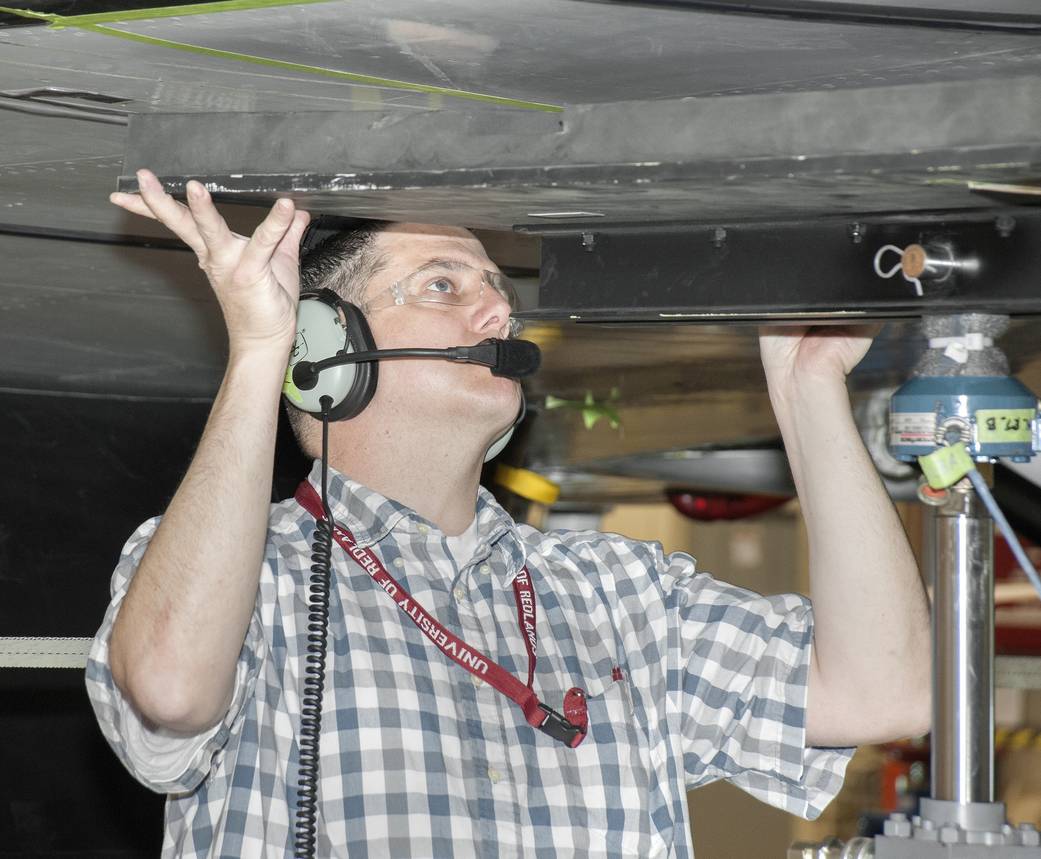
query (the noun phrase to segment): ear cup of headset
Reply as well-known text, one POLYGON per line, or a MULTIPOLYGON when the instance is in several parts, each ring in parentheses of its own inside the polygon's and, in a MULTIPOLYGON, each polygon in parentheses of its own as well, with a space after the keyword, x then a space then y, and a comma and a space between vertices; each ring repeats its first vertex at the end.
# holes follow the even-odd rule
POLYGON ((331 420, 344 420, 356 416, 367 406, 375 392, 378 379, 378 362, 370 361, 327 368, 319 374, 317 385, 304 391, 295 385, 292 378, 293 368, 301 361, 317 362, 344 353, 371 351, 376 349, 367 321, 358 307, 343 300, 328 288, 317 291, 301 293, 298 305, 296 336, 291 354, 282 393, 294 407, 316 415, 322 414, 321 397, 328 396, 333 400, 329 414, 331 420))
POLYGON ((506 431, 495 440, 486 452, 484 459, 485 463, 489 462, 503 451, 511 439, 516 429, 523 420, 526 415, 526 399, 522 390, 521 393, 521 403, 519 411, 514 421, 506 431))
POLYGON ((509 442, 514 432, 515 425, 513 425, 491 445, 484 457, 484 462, 488 462, 497 456, 506 446, 509 442))

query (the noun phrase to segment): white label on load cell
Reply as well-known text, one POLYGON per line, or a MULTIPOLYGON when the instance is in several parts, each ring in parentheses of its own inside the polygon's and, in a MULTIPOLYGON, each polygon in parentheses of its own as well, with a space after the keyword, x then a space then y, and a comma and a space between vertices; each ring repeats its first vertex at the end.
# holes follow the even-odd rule
POLYGON ((890 446, 903 445, 935 445, 936 421, 936 415, 932 412, 926 413, 892 413, 890 417, 890 446))

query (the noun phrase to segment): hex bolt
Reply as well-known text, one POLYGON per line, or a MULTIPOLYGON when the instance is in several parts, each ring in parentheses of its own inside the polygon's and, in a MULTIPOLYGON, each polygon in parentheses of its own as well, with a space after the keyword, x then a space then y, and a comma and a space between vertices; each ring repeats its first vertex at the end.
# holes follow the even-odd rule
POLYGON ((906 814, 900 813, 893 813, 884 823, 884 834, 891 837, 910 838, 912 833, 912 824, 908 819, 906 814))
POLYGON ((720 227, 716 227, 713 231, 711 240, 714 247, 718 249, 723 247, 727 239, 727 232, 725 228, 720 227))
POLYGON ((594 249, 596 241, 594 233, 584 232, 581 236, 582 247, 588 252, 592 252, 594 249))
POLYGON ((1002 238, 1008 238, 1013 231, 1016 225, 1015 218, 1010 215, 1003 214, 996 217, 994 222, 996 230, 1002 238))
POLYGON ((864 238, 865 230, 865 226, 859 222, 854 222, 848 226, 848 233, 849 237, 854 244, 860 244, 864 238))
POLYGON ((1018 826, 1020 843, 1024 846, 1037 846, 1041 845, 1041 834, 1031 823, 1022 823, 1018 826))

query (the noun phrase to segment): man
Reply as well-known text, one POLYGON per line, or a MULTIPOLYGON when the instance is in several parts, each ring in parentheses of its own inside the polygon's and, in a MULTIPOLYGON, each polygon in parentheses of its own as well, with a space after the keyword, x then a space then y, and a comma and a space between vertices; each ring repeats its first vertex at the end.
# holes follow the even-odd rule
MULTIPOLYGON (((526 570, 535 591, 537 650, 534 690, 554 710, 577 688, 588 712, 588 736, 573 748, 533 728, 512 701, 447 658, 356 559, 334 545, 321 756, 317 856, 691 856, 685 789, 723 777, 791 812, 815 817, 839 788, 850 746, 925 732, 929 719, 929 640, 927 603, 904 533, 855 430, 844 381, 871 341, 849 330, 790 330, 762 336, 763 363, 809 529, 812 603, 794 595, 763 598, 696 573, 689 555, 664 556, 659 546, 591 532, 542 534, 511 521, 477 482, 485 453, 518 414, 519 385, 478 366, 431 360, 383 360, 375 396, 359 416, 330 426, 329 495, 333 516, 429 614, 476 651, 521 679, 528 664, 514 590, 526 570)), ((188 183, 186 207, 165 194, 152 173, 139 173, 140 196, 113 194, 116 205, 163 222, 196 252, 222 307, 229 334, 228 367, 191 467, 161 520, 147 521, 130 540, 113 578, 113 601, 92 651, 86 682, 105 735, 136 778, 169 796, 164 856, 284 856, 290 851, 297 793, 308 570, 315 519, 293 499, 269 507, 277 410, 299 291, 297 251, 308 217, 281 199, 249 240, 231 234, 200 183, 188 183)), ((481 244, 465 230, 394 223, 303 263, 304 278, 331 286, 364 309, 378 348, 467 346, 510 332, 510 307, 481 244), (470 273, 470 304, 386 300, 386 293, 434 263, 470 273)), ((317 420, 294 418, 305 452, 318 453, 317 420)))

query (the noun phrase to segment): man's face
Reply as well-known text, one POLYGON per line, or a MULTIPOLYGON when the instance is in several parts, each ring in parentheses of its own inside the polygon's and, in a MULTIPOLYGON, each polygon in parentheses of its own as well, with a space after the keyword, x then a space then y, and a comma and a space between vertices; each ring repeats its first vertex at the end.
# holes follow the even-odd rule
MULTIPOLYGON (((519 383, 492 375, 487 367, 433 359, 393 359, 380 362, 380 379, 376 397, 392 408, 409 408, 433 419, 441 416, 475 421, 496 433, 510 424, 519 409, 519 383)), ((495 289, 485 288, 476 304, 460 306, 423 302, 384 306, 366 313, 378 349, 418 347, 441 348, 475 344, 489 337, 506 337, 509 325, 510 305, 495 289)), ((466 230, 431 225, 397 224, 377 235, 373 252, 386 256, 387 264, 370 280, 365 298, 381 304, 391 286, 435 260, 464 264, 476 270, 498 271, 478 240, 466 230)))

